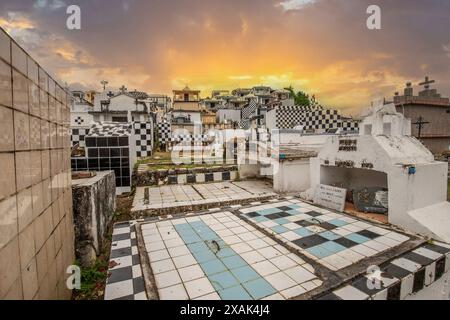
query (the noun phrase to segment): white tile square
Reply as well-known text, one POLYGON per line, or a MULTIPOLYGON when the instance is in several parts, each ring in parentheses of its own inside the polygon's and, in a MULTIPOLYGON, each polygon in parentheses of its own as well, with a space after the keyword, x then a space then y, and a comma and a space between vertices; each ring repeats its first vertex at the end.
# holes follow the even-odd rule
POLYGON ((133 281, 131 280, 127 280, 123 281, 109 284, 106 286, 104 299, 107 300, 111 300, 130 295, 134 294, 133 293, 133 281))
POLYGON ((265 259, 262 255, 257 252, 255 252, 251 251, 253 252, 248 252, 241 254, 241 256, 248 264, 252 264, 265 260, 265 259))
POLYGON ((176 270, 172 270, 167 272, 154 275, 157 287, 160 289, 172 286, 181 283, 181 280, 176 270))
POLYGON ((182 284, 178 284, 173 286, 172 286, 158 290, 160 300, 188 300, 189 298, 185 289, 183 285, 182 284))
POLYGON ((362 244, 358 244, 350 249, 360 254, 366 256, 364 257, 369 257, 377 254, 377 251, 370 248, 362 244))
POLYGON ((295 281, 293 280, 283 272, 279 272, 274 274, 273 274, 266 277, 265 278, 276 290, 281 291, 292 287, 296 285, 295 281))
POLYGON ((127 267, 132 265, 132 256, 126 256, 122 257, 116 258, 110 260, 110 265, 112 261, 115 265, 114 267, 110 268, 110 270, 121 269, 119 268, 127 267))
POLYGON ((179 256, 173 258, 173 261, 175 265, 177 268, 181 268, 193 265, 198 263, 197 262, 196 259, 191 255, 193 254, 189 254, 185 255, 179 256))
POLYGON ((173 270, 175 270, 175 266, 173 263, 171 259, 167 259, 158 261, 154 262, 151 262, 150 265, 152 269, 153 274, 157 274, 162 273, 173 270))
POLYGON ((294 232, 290 231, 286 232, 279 235, 290 241, 293 241, 301 238, 301 236, 300 236, 294 232))
POLYGON ((304 268, 300 266, 295 266, 295 267, 285 270, 284 272, 298 284, 306 282, 312 280, 316 278, 316 276, 304 268))
POLYGON ((348 285, 344 287, 333 292, 334 294, 338 296, 344 300, 364 300, 368 299, 369 296, 363 292, 350 285, 348 285))
POLYGON ((289 299, 296 297, 306 292, 306 290, 302 287, 299 285, 296 286, 282 291, 281 290, 281 294, 284 298, 289 299))
POLYGON ((158 241, 156 242, 145 242, 145 246, 148 253, 149 252, 157 251, 165 249, 165 246, 163 241, 158 241))
POLYGON ((264 240, 260 239, 253 239, 255 240, 248 241, 247 244, 251 246, 253 249, 257 250, 268 246, 268 245, 264 240))
POLYGON ((242 242, 242 241, 238 236, 234 235, 233 236, 229 236, 223 237, 222 238, 225 242, 226 244, 231 245, 236 244, 242 242))
POLYGON ((248 231, 245 233, 243 233, 238 235, 240 239, 241 239, 245 242, 247 242, 253 240, 258 239, 258 237, 252 233, 248 231))
POLYGON ((133 265, 132 268, 132 274, 133 278, 137 278, 142 276, 141 264, 140 266, 140 264, 136 265, 133 265))
POLYGON ((168 250, 170 255, 172 258, 189 254, 190 252, 186 245, 181 245, 183 246, 179 246, 166 249, 168 250))
POLYGON ((187 282, 193 280, 198 279, 205 276, 203 271, 202 270, 199 266, 200 265, 194 265, 179 269, 178 270, 179 274, 183 282, 187 282))
POLYGON ((167 248, 171 248, 180 246, 184 245, 184 241, 180 238, 174 238, 176 239, 172 239, 165 241, 165 245, 167 248))
POLYGON ((116 241, 112 242, 111 247, 114 250, 118 249, 131 247, 131 240, 129 239, 125 240, 116 241))
POLYGON ((215 291, 209 280, 206 278, 202 278, 184 283, 186 289, 190 299, 194 299, 199 297, 204 296, 215 291))
POLYGON ((166 259, 170 258, 170 256, 167 250, 166 249, 162 249, 164 250, 161 250, 150 252, 148 254, 150 262, 155 262, 166 259))
POLYGON ((365 258, 365 256, 349 249, 346 249, 342 251, 337 253, 339 256, 353 263, 355 263, 365 258))
POLYGON ((271 246, 267 246, 269 247, 262 248, 257 250, 264 258, 269 259, 270 259, 281 256, 282 254, 282 253, 278 251, 278 250, 271 246))
POLYGON ((284 255, 270 259, 271 262, 281 270, 285 270, 293 267, 297 265, 298 264, 286 256, 284 255))
POLYGON ((251 265, 262 277, 266 276, 280 271, 280 269, 278 268, 268 260, 265 260, 251 265))
POLYGON ((245 243, 237 243, 239 244, 234 244, 230 246, 236 253, 241 254, 247 252, 255 250, 247 244, 245 243))
POLYGON ((220 296, 215 292, 209 294, 193 299, 196 300, 207 300, 205 301, 212 300, 221 300, 220 296))

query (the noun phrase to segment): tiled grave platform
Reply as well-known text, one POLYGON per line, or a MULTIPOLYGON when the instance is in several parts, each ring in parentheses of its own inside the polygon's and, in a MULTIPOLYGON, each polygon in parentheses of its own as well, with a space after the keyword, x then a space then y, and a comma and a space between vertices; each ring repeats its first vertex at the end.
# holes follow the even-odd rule
POLYGON ((157 187, 137 187, 133 203, 132 212, 146 212, 173 213, 180 209, 185 212, 195 210, 200 210, 212 206, 222 206, 225 204, 231 204, 236 202, 253 201, 275 197, 277 194, 273 192, 270 184, 263 181, 237 181, 233 182, 226 182, 202 184, 184 185, 168 185, 157 187))
POLYGON ((257 202, 245 207, 238 205, 222 208, 210 209, 203 213, 170 215, 166 218, 154 217, 140 220, 136 226, 116 225, 112 261, 112 275, 108 282, 105 299, 122 299, 144 298, 144 287, 149 298, 156 299, 403 299, 431 284, 449 270, 449 246, 442 244, 428 244, 422 239, 326 210, 290 197, 257 202), (367 288, 367 271, 369 266, 381 269, 381 287, 373 290, 367 288), (122 268, 114 266, 118 257, 125 257, 122 268), (142 276, 137 266, 140 262, 142 267, 142 276), (117 273, 121 268, 124 272, 117 273))
POLYGON ((312 267, 299 257, 286 249, 230 212, 225 211, 211 214, 143 224, 142 233, 154 280, 154 286, 160 299, 226 299, 249 300, 266 298, 271 299, 287 299, 300 295, 321 285, 322 281, 317 278, 312 267))
POLYGON ((361 221, 353 218, 311 205, 296 199, 265 204, 239 210, 242 216, 279 239, 287 245, 329 269, 336 271, 354 264, 366 258, 371 257, 400 245, 410 239, 408 236, 361 221))

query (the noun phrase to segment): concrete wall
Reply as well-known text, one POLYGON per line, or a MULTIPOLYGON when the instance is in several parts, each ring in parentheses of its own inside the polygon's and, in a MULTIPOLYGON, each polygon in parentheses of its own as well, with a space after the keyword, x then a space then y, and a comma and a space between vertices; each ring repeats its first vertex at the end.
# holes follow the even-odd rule
POLYGON ((66 92, 0 28, 0 205, 0 299, 69 299, 72 293, 66 287, 66 268, 74 263, 74 236, 72 214, 71 174, 70 163, 69 110, 66 92))
POLYGON ((84 267, 92 264, 101 251, 103 246, 107 230, 113 218, 116 206, 115 198, 116 194, 115 190, 116 188, 114 171, 105 171, 101 172, 97 172, 96 176, 90 178, 75 180, 72 181, 73 199, 73 211, 75 227, 75 242, 76 256, 84 267))
POLYGON ((298 160, 286 161, 280 162, 277 169, 277 172, 274 172, 273 177, 273 187, 275 192, 282 192, 286 193, 306 191, 310 186, 310 168, 309 159, 296 159, 298 160))

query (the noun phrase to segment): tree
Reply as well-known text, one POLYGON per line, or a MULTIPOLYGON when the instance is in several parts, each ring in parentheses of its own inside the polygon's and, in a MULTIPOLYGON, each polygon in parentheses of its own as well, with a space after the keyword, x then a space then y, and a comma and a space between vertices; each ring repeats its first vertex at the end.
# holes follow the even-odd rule
POLYGON ((284 88, 289 91, 292 98, 294 99, 295 105, 305 106, 309 106, 311 105, 311 101, 309 97, 306 93, 302 91, 297 91, 299 92, 295 93, 294 88, 291 86, 287 88, 284 88))

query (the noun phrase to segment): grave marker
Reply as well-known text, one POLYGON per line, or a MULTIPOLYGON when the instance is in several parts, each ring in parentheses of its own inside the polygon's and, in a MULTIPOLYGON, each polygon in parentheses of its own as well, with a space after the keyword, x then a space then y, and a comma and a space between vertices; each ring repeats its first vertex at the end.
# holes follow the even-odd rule
POLYGON ((319 184, 316 188, 314 198, 314 203, 321 205, 327 208, 341 212, 344 211, 346 195, 347 190, 342 188, 335 187, 327 185, 319 184))

